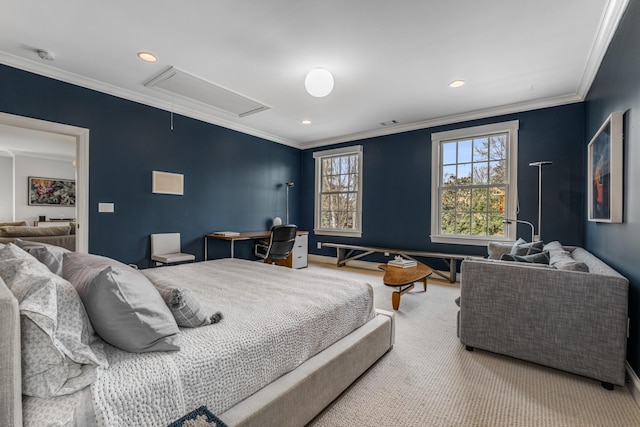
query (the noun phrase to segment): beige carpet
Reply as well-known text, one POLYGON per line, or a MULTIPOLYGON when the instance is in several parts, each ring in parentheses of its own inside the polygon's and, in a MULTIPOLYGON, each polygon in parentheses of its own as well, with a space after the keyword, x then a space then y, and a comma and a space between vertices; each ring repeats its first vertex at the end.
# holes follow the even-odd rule
MULTIPOLYGON (((436 280, 429 280, 428 291, 424 293, 420 285, 401 297, 400 309, 396 313, 396 339, 394 348, 366 373, 326 410, 310 423, 309 427, 338 426, 404 426, 551 427, 596 426, 640 427, 640 410, 626 387, 608 391, 601 387, 600 382, 506 357, 482 351, 467 352, 456 336, 456 306, 453 301, 459 294, 458 285, 436 280)), ((313 271, 346 276, 367 281, 374 286, 376 308, 391 310, 391 288, 382 285, 382 272, 347 267, 339 268, 326 264, 311 264, 309 269, 313 271)))

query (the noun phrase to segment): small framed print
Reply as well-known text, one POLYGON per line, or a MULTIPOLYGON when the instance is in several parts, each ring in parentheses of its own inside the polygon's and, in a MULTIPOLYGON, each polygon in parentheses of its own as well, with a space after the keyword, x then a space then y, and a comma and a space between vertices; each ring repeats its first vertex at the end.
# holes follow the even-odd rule
POLYGON ((152 171, 152 192, 158 194, 184 195, 184 175, 182 174, 157 171, 152 171))

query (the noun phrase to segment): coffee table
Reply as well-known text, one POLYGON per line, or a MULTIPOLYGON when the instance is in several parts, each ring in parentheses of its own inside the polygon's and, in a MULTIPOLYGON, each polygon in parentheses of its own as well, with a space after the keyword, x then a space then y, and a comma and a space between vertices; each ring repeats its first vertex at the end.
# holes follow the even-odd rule
POLYGON ((402 267, 389 266, 388 264, 382 264, 378 267, 385 271, 383 282, 385 285, 398 288, 398 290, 392 293, 392 305, 394 310, 399 310, 400 296, 414 288, 414 283, 419 281, 423 282, 425 293, 427 288, 427 277, 431 275, 433 270, 427 266, 418 262, 416 266, 404 268, 402 267))

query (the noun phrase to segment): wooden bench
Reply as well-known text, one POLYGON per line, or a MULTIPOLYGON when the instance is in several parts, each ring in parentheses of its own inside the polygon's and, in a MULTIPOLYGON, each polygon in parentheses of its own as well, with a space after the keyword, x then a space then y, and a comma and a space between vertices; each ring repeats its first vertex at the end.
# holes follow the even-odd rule
POLYGON ((337 249, 337 266, 344 266, 349 261, 355 260, 374 253, 381 253, 398 254, 409 259, 416 259, 412 257, 436 258, 443 260, 449 268, 449 275, 444 274, 440 271, 434 269, 434 273, 448 280, 453 283, 457 278, 457 262, 468 258, 483 258, 481 257, 464 254, 458 254, 418 251, 364 246, 330 243, 321 243, 321 247, 332 247, 337 249))

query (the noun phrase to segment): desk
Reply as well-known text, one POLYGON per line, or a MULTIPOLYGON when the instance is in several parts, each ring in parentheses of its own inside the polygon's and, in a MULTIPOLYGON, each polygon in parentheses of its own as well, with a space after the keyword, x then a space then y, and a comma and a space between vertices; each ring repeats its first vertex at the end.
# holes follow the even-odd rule
MULTIPOLYGON (((253 240, 268 239, 270 236, 270 231, 256 231, 252 232, 242 232, 237 235, 230 235, 230 236, 212 233, 204 235, 204 260, 208 260, 208 239, 210 238, 220 240, 225 240, 230 241, 230 257, 234 258, 234 242, 240 240, 253 240)), ((305 261, 306 260, 308 236, 309 232, 307 231, 297 231, 296 236, 296 244, 289 258, 300 256, 304 255, 305 261), (301 252, 298 255, 293 252, 301 252)), ((306 268, 306 262, 303 264, 306 268)), ((290 260, 288 264, 292 264, 290 260)))

